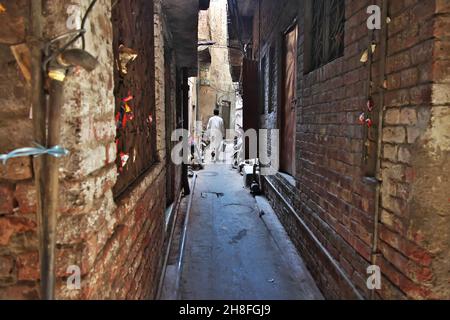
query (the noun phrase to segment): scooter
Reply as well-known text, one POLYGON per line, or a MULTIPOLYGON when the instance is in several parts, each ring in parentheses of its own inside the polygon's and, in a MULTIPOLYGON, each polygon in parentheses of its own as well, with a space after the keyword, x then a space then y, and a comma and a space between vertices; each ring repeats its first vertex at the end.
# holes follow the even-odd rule
POLYGON ((200 146, 201 153, 202 163, 204 163, 205 159, 206 150, 210 144, 210 142, 206 135, 206 132, 204 131, 202 131, 200 146))

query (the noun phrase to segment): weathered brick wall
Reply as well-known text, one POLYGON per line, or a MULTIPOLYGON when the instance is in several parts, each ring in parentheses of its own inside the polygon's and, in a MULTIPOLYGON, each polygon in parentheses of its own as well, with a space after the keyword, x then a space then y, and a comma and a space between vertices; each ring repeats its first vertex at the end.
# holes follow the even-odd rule
MULTIPOLYGON (((366 24, 368 6, 375 3, 370 1, 346 1, 345 55, 310 73, 304 73, 304 1, 262 1, 260 25, 258 9, 254 21, 254 51, 257 58, 274 46, 277 58, 273 86, 280 87, 282 43, 280 35, 296 17, 299 25, 297 133, 297 171, 294 183, 282 175, 269 178, 266 189, 283 222, 303 256, 323 292, 330 298, 369 298, 370 294, 366 287, 366 268, 370 265, 374 219, 375 185, 365 178, 363 162, 364 130, 358 123, 358 117, 367 102, 368 68, 359 61, 370 40, 366 24), (279 192, 295 210, 298 218, 285 205, 275 190, 279 192), (261 46, 259 42, 258 29, 261 25, 261 46)), ((383 288, 379 293, 380 298, 437 298, 450 297, 448 278, 449 223, 448 182, 448 101, 448 53, 446 27, 448 4, 444 1, 390 1, 390 17, 387 66, 388 86, 385 98, 382 175, 382 208, 380 226, 380 248, 382 256, 378 261, 383 271, 383 288)), ((262 128, 278 128, 281 97, 273 94, 274 112, 261 117, 262 128)), ((375 54, 374 77, 379 75, 379 51, 375 54)))
MULTIPOLYGON (((63 299, 81 298, 94 299, 141 299, 154 297, 158 284, 165 233, 165 134, 164 93, 159 82, 155 89, 157 104, 156 124, 158 133, 157 144, 160 161, 135 184, 131 186, 130 191, 119 199, 114 199, 112 189, 117 179, 114 112, 113 77, 114 60, 112 46, 111 1, 99 0, 92 13, 87 24, 86 49, 99 59, 100 65, 90 74, 83 72, 69 77, 65 84, 65 104, 63 110, 62 139, 64 146, 70 150, 70 155, 61 161, 61 184, 60 209, 57 234, 57 297, 63 299), (66 270, 69 265, 78 265, 82 272, 82 290, 69 292, 66 285, 66 270)), ((10 161, 7 167, 0 166, 0 298, 38 298, 39 272, 35 193, 32 181, 33 177, 30 158, 10 161)), ((19 147, 29 146, 33 139, 29 114, 29 92, 12 56, 3 53, 0 58, 4 72, 0 82, 2 104, 2 121, 0 129, 0 153, 19 147)), ((90 0, 74 1, 44 1, 45 38, 51 38, 66 31, 67 8, 69 4, 79 4, 83 15, 90 0)), ((7 35, 0 34, 1 51, 8 52, 10 44, 23 42, 28 19, 28 1, 6 1, 8 19, 15 22, 23 20, 26 28, 7 29, 7 35)), ((155 65, 164 65, 164 55, 157 55, 155 65)), ((155 29, 157 40, 164 26, 160 25, 155 29)), ((158 22, 160 1, 155 1, 158 22)), ((160 52, 162 47, 160 38, 156 46, 160 52)))
MULTIPOLYGON (((390 283, 409 298, 450 298, 449 272, 450 268, 449 252, 450 248, 450 205, 448 197, 450 164, 449 160, 450 142, 449 135, 450 129, 449 88, 448 31, 450 6, 448 1, 429 1, 392 1, 390 11, 395 18, 389 27, 388 70, 389 90, 386 97, 385 127, 383 137, 384 148, 382 165, 383 169, 381 232, 380 248, 383 255, 381 266, 384 274, 390 283)), ((383 290, 382 295, 390 298, 393 290, 383 290)))
MULTIPOLYGON (((9 161, 6 166, 0 165, 0 299, 19 297, 32 299, 38 297, 38 291, 34 281, 36 273, 27 262, 35 257, 38 246, 35 211, 33 204, 33 173, 31 159, 22 158, 9 161)), ((0 63, 2 71, 0 77, 0 154, 29 145, 32 141, 32 122, 29 118, 30 112, 30 87, 20 70, 11 50, 11 46, 25 43, 28 28, 29 0, 11 1, 2 2, 6 9, 0 16, 5 25, 0 31, 0 63)))

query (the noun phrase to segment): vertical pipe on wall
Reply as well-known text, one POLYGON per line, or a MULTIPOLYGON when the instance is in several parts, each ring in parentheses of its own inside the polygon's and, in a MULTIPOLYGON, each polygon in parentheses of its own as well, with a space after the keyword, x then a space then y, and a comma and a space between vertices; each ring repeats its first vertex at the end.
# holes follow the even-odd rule
MULTIPOLYGON (((43 34, 42 21, 42 0, 30 0, 30 35, 28 42, 31 53, 31 61, 32 83, 31 94, 34 141, 42 146, 46 145, 46 107, 43 86, 43 71, 42 67, 43 55, 43 47, 42 38, 43 34)), ((47 296, 46 291, 47 267, 45 252, 45 232, 43 220, 44 215, 43 206, 43 198, 45 183, 45 178, 42 172, 46 159, 43 157, 37 157, 33 159, 34 178, 36 190, 37 214, 39 241, 40 267, 41 290, 41 299, 47 296)))
MULTIPOLYGON (((200 119, 200 79, 201 75, 200 64, 199 56, 197 53, 197 79, 195 84, 196 88, 195 87, 196 93, 196 102, 195 119, 195 123, 194 134, 197 134, 197 123, 200 119)), ((195 138, 198 138, 197 143, 200 147, 201 143, 201 134, 199 131, 200 135, 195 138)), ((203 125, 202 128, 199 128, 201 132, 203 129, 203 125)))
MULTIPOLYGON (((382 178, 381 173, 383 133, 383 124, 385 104, 385 92, 386 88, 385 84, 386 78, 386 64, 387 60, 388 32, 389 2, 389 0, 383 0, 382 5, 382 27, 380 37, 380 83, 378 86, 380 90, 379 103, 378 136, 377 146, 376 171, 375 177, 377 181, 375 204, 374 229, 373 235, 372 258, 371 265, 377 265, 379 253, 379 225, 381 206, 381 196, 382 178)), ((372 289, 371 296, 371 300, 375 299, 375 291, 372 289)))
MULTIPOLYGON (((46 182, 44 188, 42 227, 44 240, 43 252, 44 262, 43 278, 41 280, 45 295, 45 300, 53 300, 55 297, 55 266, 56 244, 56 229, 58 208, 59 184, 59 159, 48 155, 45 158, 45 163, 43 175, 46 182)), ((63 82, 51 80, 50 84, 49 101, 48 131, 47 146, 49 148, 59 145, 60 141, 61 117, 61 111, 63 103, 63 82)))
MULTIPOLYGON (((187 136, 189 128, 189 92, 188 73, 188 69, 183 67, 182 72, 182 113, 184 134, 183 135, 183 144, 188 143, 189 137, 187 136)), ((190 194, 190 191, 188 175, 188 163, 185 162, 188 157, 189 156, 184 154, 184 151, 189 149, 184 146, 183 149, 183 153, 182 176, 182 186, 184 190, 184 194, 185 196, 190 194)))

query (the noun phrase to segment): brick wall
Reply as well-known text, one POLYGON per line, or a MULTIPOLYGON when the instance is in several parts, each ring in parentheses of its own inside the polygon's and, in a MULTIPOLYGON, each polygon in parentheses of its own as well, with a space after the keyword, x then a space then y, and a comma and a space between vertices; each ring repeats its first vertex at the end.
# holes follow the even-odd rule
MULTIPOLYGON (((99 59, 100 65, 90 74, 83 71, 79 74, 70 76, 65 83, 65 103, 63 112, 62 139, 64 146, 70 150, 70 155, 61 161, 61 185, 60 208, 57 232, 57 297, 63 299, 85 298, 90 299, 137 299, 154 298, 159 278, 165 231, 165 113, 163 83, 159 82, 155 86, 156 102, 157 147, 160 161, 155 165, 119 199, 114 199, 112 190, 117 178, 114 113, 115 105, 113 91, 113 70, 115 66, 112 46, 111 1, 100 0, 95 7, 87 25, 86 49, 99 59), (69 265, 78 265, 82 272, 82 289, 78 291, 69 291, 66 285, 66 270, 69 265)), ((30 158, 22 158, 0 168, 0 299, 12 298, 16 299, 39 298, 38 284, 39 279, 38 242, 36 222, 36 202, 30 158)), ((28 20, 28 1, 6 1, 6 21, 19 26, 11 29, 6 28, 0 36, 1 49, 0 62, 4 71, 0 77, 1 104, 8 107, 1 109, 0 144, 0 153, 8 152, 15 148, 29 146, 33 140, 32 122, 29 118, 29 90, 13 57, 8 53, 12 44, 24 42, 28 20)), ((51 38, 66 31, 67 8, 69 4, 79 4, 83 14, 91 1, 82 0, 78 1, 44 1, 45 38, 51 38)), ((163 41, 160 36, 165 25, 155 24, 156 49, 163 52, 163 41)), ((160 1, 155 1, 156 22, 161 15, 160 1)), ((159 66, 164 65, 164 55, 157 54, 155 64, 159 66)))
MULTIPOLYGON (((31 160, 26 158, 10 160, 6 166, 0 165, 0 298, 19 297, 32 299, 38 297, 38 291, 34 280, 38 272, 32 268, 37 254, 38 242, 33 192, 33 173, 31 160)), ((25 43, 28 28, 29 1, 22 0, 2 2, 8 10, 0 15, 6 26, 0 32, 0 64, 3 71, 0 75, 0 103, 2 107, 0 111, 0 154, 25 146, 29 146, 32 141, 32 122, 29 118, 30 112, 30 92, 29 85, 20 70, 11 50, 11 46, 25 43)))
MULTIPOLYGON (((278 128, 282 98, 280 94, 281 75, 282 33, 297 18, 299 26, 297 131, 296 140, 296 174, 294 180, 281 174, 269 178, 265 189, 286 228, 301 252, 324 294, 329 298, 370 298, 366 285, 366 269, 370 265, 373 235, 376 189, 372 179, 365 179, 366 168, 363 163, 364 129, 358 123, 358 117, 366 105, 369 67, 360 62, 361 55, 370 42, 366 25, 366 7, 381 1, 346 0, 345 55, 310 73, 304 73, 305 37, 304 2, 286 0, 281 2, 264 0, 254 19, 254 55, 258 60, 273 47, 277 59, 270 83, 275 87, 272 99, 274 112, 261 116, 261 128, 278 128), (261 43, 258 31, 261 26, 261 43)), ((385 96, 384 118, 380 233, 380 246, 381 256, 377 261, 383 272, 383 289, 377 293, 380 298, 409 298, 414 299, 450 297, 448 278, 449 223, 448 179, 449 113, 448 78, 447 15, 449 8, 445 1, 390 1, 390 17, 387 66, 388 86, 385 96)), ((375 54, 373 70, 374 80, 379 83, 380 49, 375 54)))
MULTIPOLYGON (((450 164, 448 160, 450 148, 449 133, 450 114, 448 89, 449 65, 448 28, 450 7, 447 1, 392 1, 391 13, 395 18, 389 29, 388 70, 389 90, 386 96, 385 128, 383 135, 383 173, 380 248, 383 255, 381 266, 388 281, 409 298, 450 298, 449 274, 450 266, 449 260, 450 240, 448 231, 450 224, 450 205, 448 197, 450 164)), ((390 290, 384 290, 383 296, 390 296, 390 290)))

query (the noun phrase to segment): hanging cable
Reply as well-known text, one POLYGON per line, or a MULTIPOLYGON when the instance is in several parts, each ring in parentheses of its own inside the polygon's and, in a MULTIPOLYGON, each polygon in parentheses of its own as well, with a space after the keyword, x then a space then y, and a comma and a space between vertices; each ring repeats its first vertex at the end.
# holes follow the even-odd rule
MULTIPOLYGON (((97 2, 97 0, 93 0, 87 10, 82 20, 82 22, 81 29, 85 29, 85 25, 87 20, 90 13, 93 9, 95 5, 97 2)), ((84 51, 85 47, 85 37, 84 32, 82 35, 81 33, 82 43, 82 48, 84 51)))
POLYGON ((55 59, 59 55, 66 50, 77 41, 81 38, 82 40, 82 49, 85 50, 85 35, 86 31, 85 26, 90 13, 91 13, 98 0, 93 0, 90 4, 85 14, 82 19, 81 28, 77 30, 71 31, 62 35, 58 36, 50 41, 47 45, 46 51, 46 55, 49 55, 44 61, 43 67, 45 72, 49 62, 55 59), (54 43, 67 37, 74 33, 78 34, 73 38, 66 44, 59 49, 54 52, 50 55, 49 54, 50 46, 54 43))
POLYGON ((97 0, 93 0, 89 6, 82 20, 81 29, 82 31, 68 43, 61 49, 63 51, 73 44, 79 39, 81 38, 82 40, 82 48, 84 51, 85 47, 85 33, 86 33, 85 29, 85 25, 89 16, 89 15, 97 2, 97 0))

